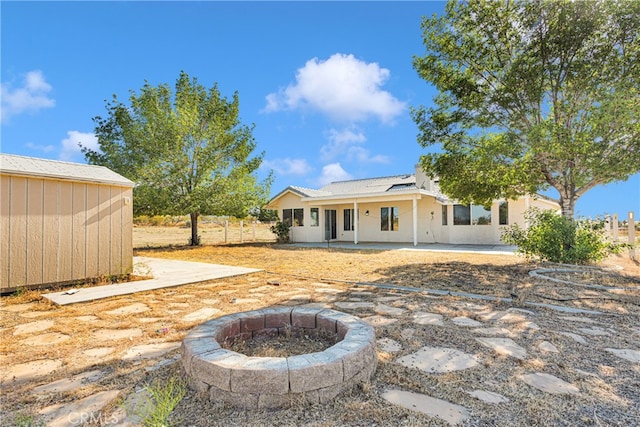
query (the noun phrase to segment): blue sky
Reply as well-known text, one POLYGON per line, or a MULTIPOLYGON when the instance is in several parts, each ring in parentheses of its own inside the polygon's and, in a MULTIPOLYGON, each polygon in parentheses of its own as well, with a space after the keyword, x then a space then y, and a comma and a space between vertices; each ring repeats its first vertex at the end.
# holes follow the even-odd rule
MULTIPOLYGON (((208 88, 217 83, 224 97, 239 93, 241 122, 255 125, 256 152, 265 152, 261 178, 271 169, 275 174, 272 195, 289 185, 317 188, 331 181, 411 173, 424 150, 416 141, 418 130, 409 113, 410 106, 428 105, 436 92, 412 68, 412 56, 424 54, 420 28, 421 17, 442 12, 445 2, 242 2, 29 2, 1 1, 1 75, 2 91, 1 152, 85 163, 76 143, 95 145, 93 117, 106 115, 105 104, 115 94, 125 102, 131 90, 138 92, 145 83, 173 85, 182 70, 208 88)), ((577 215, 589 217, 613 212, 625 217, 630 209, 640 214, 640 173, 626 181, 592 189, 577 202, 577 215)))

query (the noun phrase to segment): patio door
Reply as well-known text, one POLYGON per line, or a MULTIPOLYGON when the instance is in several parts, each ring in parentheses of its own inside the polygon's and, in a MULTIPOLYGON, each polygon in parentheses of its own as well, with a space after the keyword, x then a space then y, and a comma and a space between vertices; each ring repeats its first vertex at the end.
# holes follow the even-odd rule
POLYGON ((325 241, 333 240, 337 239, 337 210, 327 209, 325 211, 325 241))

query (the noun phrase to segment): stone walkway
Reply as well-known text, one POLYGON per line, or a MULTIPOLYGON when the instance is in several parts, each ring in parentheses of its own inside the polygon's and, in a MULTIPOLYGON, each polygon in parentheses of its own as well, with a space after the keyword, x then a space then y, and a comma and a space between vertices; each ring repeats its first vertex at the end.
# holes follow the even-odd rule
MULTIPOLYGON (((417 376, 437 382, 445 376, 461 383, 458 392, 444 395, 436 389, 420 392, 404 389, 398 383, 386 385, 380 396, 388 403, 454 425, 472 420, 478 408, 493 406, 506 411, 523 392, 544 400, 556 396, 597 398, 607 387, 616 388, 608 380, 607 369, 623 369, 640 379, 640 329, 636 326, 611 327, 611 317, 559 312, 542 315, 539 308, 514 308, 492 302, 445 296, 420 295, 379 288, 355 287, 348 290, 325 283, 316 283, 313 290, 248 281, 250 298, 237 296, 233 290, 212 292, 212 298, 197 297, 203 307, 190 311, 193 295, 174 293, 173 302, 163 305, 167 313, 186 325, 220 316, 219 304, 221 300, 240 306, 259 303, 265 295, 278 296, 292 304, 331 308, 359 316, 376 328, 379 358, 386 366, 378 370, 393 369, 398 375, 417 376), (562 364, 565 355, 582 351, 594 355, 598 360, 585 360, 579 367, 562 364), (473 379, 482 370, 495 372, 479 382, 473 379), (594 381, 599 387, 594 391, 594 381)), ((156 339, 152 342, 121 347, 123 342, 135 342, 146 333, 145 324, 158 325, 161 320, 147 315, 152 309, 150 301, 120 299, 118 304, 101 313, 114 319, 137 319, 139 327, 114 328, 96 327, 91 338, 94 345, 83 349, 78 357, 99 360, 108 357, 139 364, 148 372, 177 362, 180 340, 156 339)), ((0 383, 3 388, 33 383, 32 394, 46 401, 48 396, 88 389, 102 381, 109 374, 106 370, 94 367, 65 378, 47 382, 46 378, 69 361, 51 358, 4 366, 4 355, 0 383)), ((77 426, 81 417, 109 417, 102 422, 126 426, 135 425, 136 419, 126 404, 114 412, 100 413, 116 401, 124 401, 135 406, 140 391, 128 394, 118 388, 104 389, 69 403, 45 406, 38 412, 51 427, 77 426)), ((2 315, 17 314, 25 321, 2 331, 28 346, 50 346, 72 340, 72 336, 60 331, 59 317, 47 318, 51 311, 34 311, 32 304, 0 306, 2 315)), ((99 316, 84 316, 74 321, 98 324, 99 316)), ((383 371, 379 383, 385 384, 383 371)), ((158 336, 162 337, 163 329, 157 329, 158 336)))

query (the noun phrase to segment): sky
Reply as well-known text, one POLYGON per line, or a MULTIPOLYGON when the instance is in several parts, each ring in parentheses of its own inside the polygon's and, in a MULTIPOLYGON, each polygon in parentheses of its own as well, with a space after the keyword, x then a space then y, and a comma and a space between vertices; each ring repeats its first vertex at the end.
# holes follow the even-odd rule
MULTIPOLYGON (((0 1, 1 37, 1 93, 0 152, 81 163, 86 162, 77 144, 97 149, 93 117, 107 115, 106 104, 115 95, 125 103, 132 91, 138 93, 146 82, 153 86, 168 84, 172 89, 182 70, 208 89, 216 85, 225 98, 239 93, 241 123, 255 126, 256 154, 264 152, 264 160, 258 174, 261 179, 273 170, 272 196, 290 185, 317 188, 334 181, 413 173, 420 156, 428 151, 416 142, 419 131, 409 112, 412 107, 429 106, 437 91, 418 76, 412 64, 413 57, 425 55, 420 26, 422 17, 443 12, 444 1, 311 2, 303 1, 222 2, 218 1, 177 2, 119 1, 99 2, 15 1, 0 1)), ((640 216, 640 173, 625 181, 591 189, 576 204, 576 216, 593 217, 616 213, 625 218, 630 210, 640 216)), ((554 190, 545 194, 557 198, 554 190)))

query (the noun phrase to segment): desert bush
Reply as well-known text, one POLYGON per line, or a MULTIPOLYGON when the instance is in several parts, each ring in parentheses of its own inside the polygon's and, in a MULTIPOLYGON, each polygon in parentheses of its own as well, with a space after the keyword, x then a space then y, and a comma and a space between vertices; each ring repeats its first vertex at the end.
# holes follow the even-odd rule
POLYGON ((288 243, 290 238, 289 233, 290 226, 283 222, 279 221, 274 225, 269 228, 276 236, 278 243, 288 243))
POLYGON ((544 261, 572 264, 587 264, 602 261, 612 254, 619 253, 628 245, 611 241, 606 234, 602 223, 585 220, 576 220, 562 216, 551 210, 542 210, 533 208, 525 211, 525 218, 529 225, 528 229, 521 227, 517 224, 507 227, 502 234, 502 241, 507 244, 517 245, 517 252, 531 258, 538 258, 544 261))

